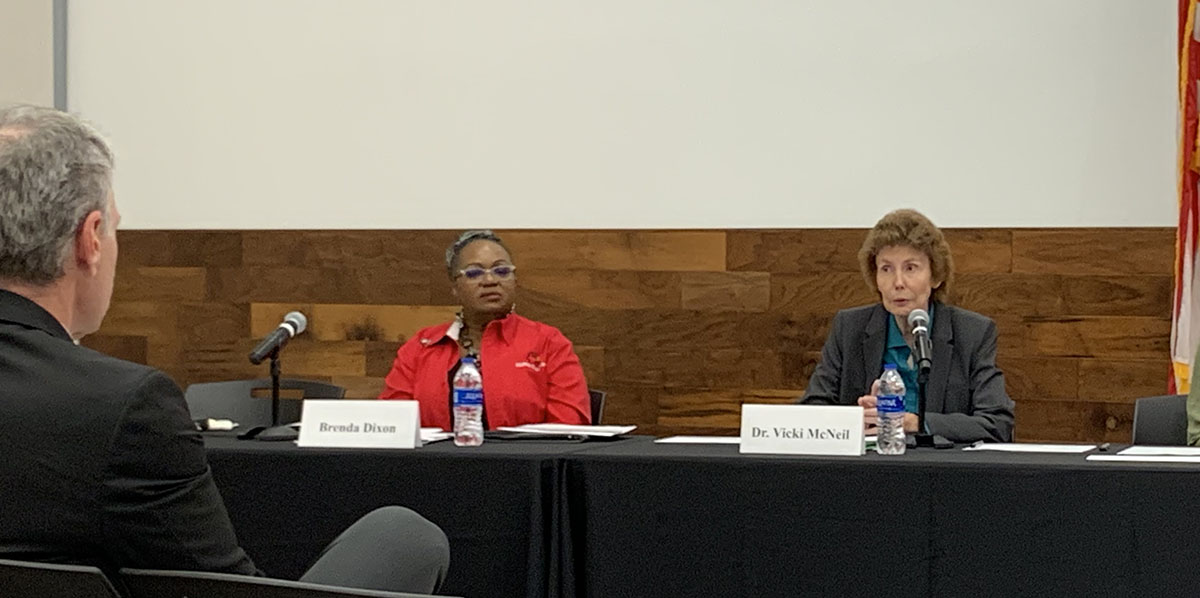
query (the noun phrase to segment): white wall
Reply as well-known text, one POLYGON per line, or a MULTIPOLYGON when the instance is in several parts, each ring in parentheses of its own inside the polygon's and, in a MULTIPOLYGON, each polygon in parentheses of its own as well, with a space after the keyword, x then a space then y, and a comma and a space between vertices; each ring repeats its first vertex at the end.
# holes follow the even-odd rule
POLYGON ((50 106, 54 105, 53 2, 49 0, 3 0, 0 4, 0 104, 23 103, 50 106))
POLYGON ((131 228, 654 228, 870 226, 888 208, 908 206, 924 210, 943 226, 1171 226, 1175 225, 1176 9, 1174 0, 458 0, 109 0, 69 3, 68 104, 109 132, 118 151, 118 198, 131 228))

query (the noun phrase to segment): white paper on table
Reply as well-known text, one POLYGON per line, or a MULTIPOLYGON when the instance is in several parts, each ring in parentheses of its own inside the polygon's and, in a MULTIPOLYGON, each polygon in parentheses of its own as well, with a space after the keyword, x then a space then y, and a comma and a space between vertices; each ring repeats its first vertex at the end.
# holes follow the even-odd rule
POLYGON ((1079 454, 1097 448, 1097 445, 1044 444, 1020 443, 981 443, 981 444, 964 447, 963 451, 988 451, 1034 453, 1054 453, 1079 454))
POLYGON ((636 429, 637 425, 619 426, 607 426, 577 425, 550 423, 530 424, 519 426, 497 428, 501 431, 534 433, 541 434, 572 435, 602 437, 610 437, 629 433, 636 429))
MULTIPOLYGON (((726 436, 700 436, 678 435, 656 439, 654 443, 673 444, 720 444, 735 445, 740 444, 740 437, 726 436)), ((875 443, 877 438, 874 434, 863 438, 865 443, 869 445, 875 443)))
POLYGON ((422 445, 428 444, 453 438, 453 433, 445 431, 437 427, 422 427, 420 430, 420 437, 422 445))
POLYGON ((1151 455, 1164 456, 1200 456, 1200 447, 1180 447, 1158 446, 1131 446, 1117 453, 1119 455, 1126 455, 1147 456, 1151 455))
POLYGON ((1163 462, 1176 463, 1193 463, 1200 464, 1200 456, 1164 455, 1112 455, 1094 454, 1087 457, 1087 461, 1126 462, 1136 462, 1159 463, 1163 462))
POLYGON ((654 443, 675 444, 725 444, 736 445, 740 443, 740 438, 735 436, 692 436, 680 435, 656 439, 654 443))

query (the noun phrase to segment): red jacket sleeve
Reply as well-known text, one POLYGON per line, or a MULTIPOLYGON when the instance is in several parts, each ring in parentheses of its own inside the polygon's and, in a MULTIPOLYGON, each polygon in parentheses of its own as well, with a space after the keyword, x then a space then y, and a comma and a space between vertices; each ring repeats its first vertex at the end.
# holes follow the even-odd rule
POLYGON ((549 372, 547 395, 547 422, 552 423, 579 424, 591 424, 590 398, 582 367, 570 341, 558 331, 554 330, 547 343, 547 365, 549 372))
POLYGON ((385 378, 385 385, 378 399, 414 399, 415 372, 418 355, 422 347, 417 341, 418 337, 415 335, 399 348, 391 370, 385 378))

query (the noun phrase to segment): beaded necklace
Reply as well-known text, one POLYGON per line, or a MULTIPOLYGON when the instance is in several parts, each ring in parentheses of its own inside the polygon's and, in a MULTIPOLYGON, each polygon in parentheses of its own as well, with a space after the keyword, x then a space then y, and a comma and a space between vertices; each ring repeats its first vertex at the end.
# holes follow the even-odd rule
POLYGON ((459 343, 468 357, 473 357, 478 364, 480 360, 478 348, 468 334, 469 329, 461 311, 457 313, 456 318, 460 326, 458 336, 459 343))

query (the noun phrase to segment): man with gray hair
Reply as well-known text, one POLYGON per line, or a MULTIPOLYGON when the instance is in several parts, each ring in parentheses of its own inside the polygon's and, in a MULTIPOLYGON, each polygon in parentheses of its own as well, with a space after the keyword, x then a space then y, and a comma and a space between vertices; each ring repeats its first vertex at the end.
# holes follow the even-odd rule
MULTIPOLYGON (((97 565, 109 573, 123 567, 261 574, 239 545, 207 463, 202 439, 192 422, 179 387, 159 370, 107 356, 77 345, 78 339, 99 329, 112 295, 118 249, 116 230, 120 220, 112 187, 113 156, 105 140, 93 129, 71 115, 51 109, 19 106, 0 109, 0 455, 0 558, 97 565)), ((406 508, 386 507, 369 513, 335 540, 302 579, 314 583, 396 591, 431 592, 441 583, 449 563, 448 542, 439 528, 406 508)))

